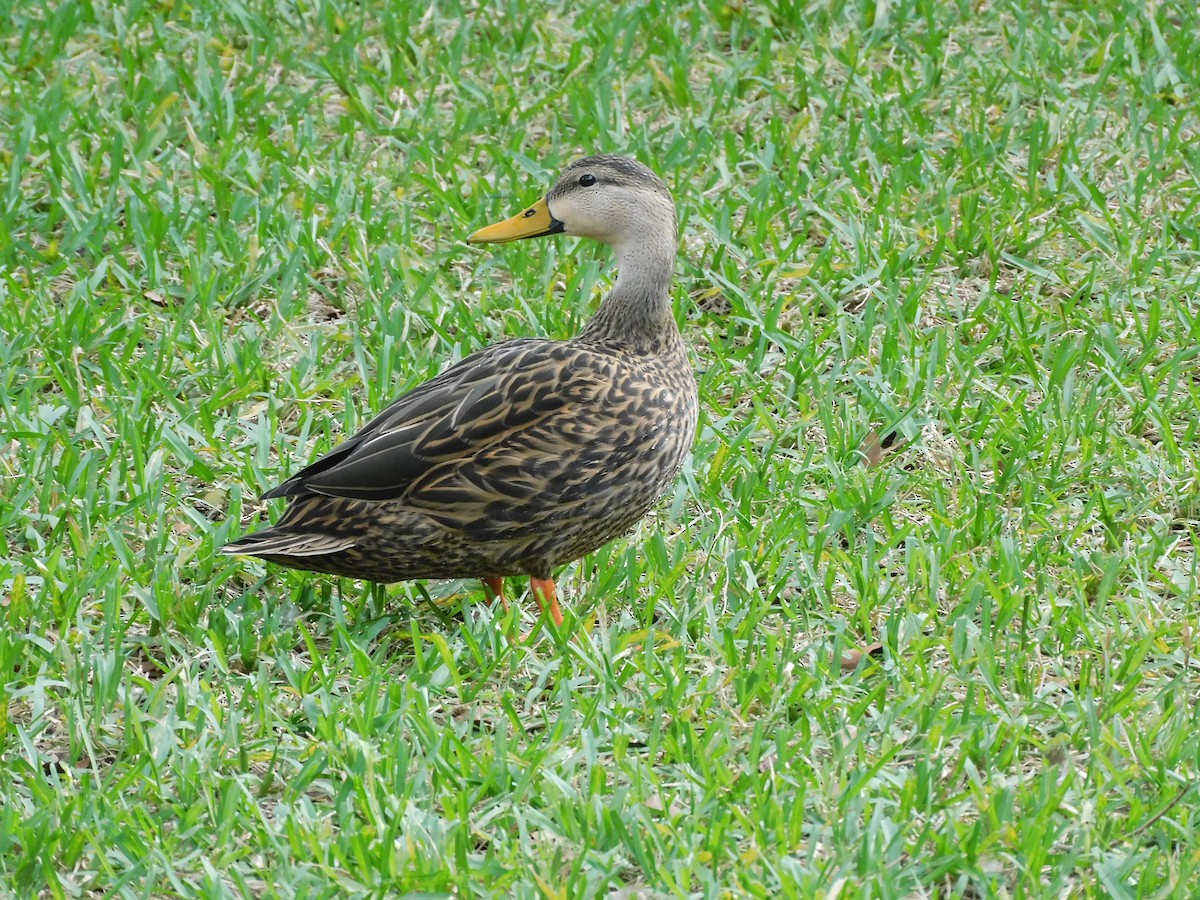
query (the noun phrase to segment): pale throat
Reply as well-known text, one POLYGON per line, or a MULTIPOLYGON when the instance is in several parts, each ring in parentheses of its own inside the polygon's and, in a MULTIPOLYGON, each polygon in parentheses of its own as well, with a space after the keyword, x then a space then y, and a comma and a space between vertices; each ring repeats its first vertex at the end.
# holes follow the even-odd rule
POLYGON ((617 280, 582 334, 595 339, 614 338, 635 348, 649 350, 660 348, 665 337, 679 334, 671 305, 670 290, 674 272, 675 254, 674 229, 638 234, 636 239, 613 244, 617 267, 617 280))

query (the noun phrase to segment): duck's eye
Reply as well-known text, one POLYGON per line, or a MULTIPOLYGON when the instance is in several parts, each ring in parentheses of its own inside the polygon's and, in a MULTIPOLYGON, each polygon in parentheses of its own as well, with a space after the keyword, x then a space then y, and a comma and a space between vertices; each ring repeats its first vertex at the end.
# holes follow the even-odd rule
POLYGON ((579 186, 588 187, 593 185, 597 182, 595 176, 591 174, 585 174, 579 178, 579 186))

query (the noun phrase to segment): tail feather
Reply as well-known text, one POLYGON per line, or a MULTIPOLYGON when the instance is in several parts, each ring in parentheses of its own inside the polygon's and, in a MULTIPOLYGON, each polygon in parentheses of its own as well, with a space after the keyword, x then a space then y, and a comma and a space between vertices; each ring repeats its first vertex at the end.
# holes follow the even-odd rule
POLYGON ((297 532, 272 528, 245 536, 221 547, 220 552, 232 555, 307 557, 318 556, 345 551, 355 546, 357 542, 354 537, 307 532, 297 532))

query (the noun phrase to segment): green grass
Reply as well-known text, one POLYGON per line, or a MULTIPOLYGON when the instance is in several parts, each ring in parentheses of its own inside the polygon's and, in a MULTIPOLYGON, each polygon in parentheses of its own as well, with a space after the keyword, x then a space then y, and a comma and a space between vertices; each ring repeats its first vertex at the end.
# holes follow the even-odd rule
POLYGON ((133 2, 15 4, 0 32, 0 696, 0 883, 16 896, 460 896, 1191 897, 1200 887, 1200 603, 1200 18, 1193 3, 705 3, 676 9, 520 0, 486 4, 133 2), (564 162, 594 150, 638 155, 672 184, 684 225, 676 307, 701 375, 701 427, 691 464, 642 528, 563 572, 568 626, 521 645, 533 604, 507 617, 484 607, 477 584, 366 586, 216 555, 214 548, 280 509, 254 499, 362 423, 393 396, 482 345, 512 335, 570 336, 588 317, 609 276, 606 250, 560 238, 479 250, 462 237, 542 194, 564 162), (853 649, 882 644, 851 671, 853 649))

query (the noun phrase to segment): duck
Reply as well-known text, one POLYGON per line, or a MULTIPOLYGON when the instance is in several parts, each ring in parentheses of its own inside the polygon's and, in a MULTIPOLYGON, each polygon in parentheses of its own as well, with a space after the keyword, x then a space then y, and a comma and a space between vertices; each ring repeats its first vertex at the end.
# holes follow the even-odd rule
POLYGON ((223 545, 221 553, 254 556, 284 567, 378 582, 475 578, 507 608, 505 578, 528 577, 534 599, 557 627, 564 621, 554 578, 557 570, 631 531, 672 485, 694 442, 698 413, 697 386, 687 346, 676 321, 671 295, 678 240, 676 206, 665 183, 645 164, 626 156, 598 155, 572 161, 544 197, 512 217, 477 230, 466 239, 471 244, 493 244, 558 235, 586 237, 608 245, 615 255, 617 276, 589 322, 570 340, 523 336, 486 346, 400 396, 359 431, 264 495, 262 499, 287 498, 288 505, 276 524, 223 545))

